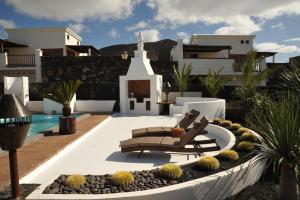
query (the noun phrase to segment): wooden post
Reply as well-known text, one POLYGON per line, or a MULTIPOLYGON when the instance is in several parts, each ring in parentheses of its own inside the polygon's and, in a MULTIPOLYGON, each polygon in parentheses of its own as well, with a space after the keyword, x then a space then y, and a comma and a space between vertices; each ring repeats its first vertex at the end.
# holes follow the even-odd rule
POLYGON ((14 198, 18 198, 20 195, 19 180, 18 167, 17 154, 17 150, 15 149, 13 150, 9 150, 9 155, 10 169, 11 183, 11 187, 12 197, 14 198))

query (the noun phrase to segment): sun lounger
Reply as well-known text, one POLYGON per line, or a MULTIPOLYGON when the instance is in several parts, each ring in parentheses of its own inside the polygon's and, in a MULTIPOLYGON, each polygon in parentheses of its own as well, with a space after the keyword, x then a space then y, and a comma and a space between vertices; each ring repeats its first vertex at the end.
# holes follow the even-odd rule
POLYGON ((194 123, 194 127, 187 132, 187 133, 183 135, 179 138, 166 137, 139 137, 126 140, 120 142, 121 152, 127 152, 140 151, 139 158, 145 150, 155 151, 159 151, 182 152, 195 152, 199 154, 199 155, 204 152, 213 151, 219 150, 220 148, 214 139, 203 140, 197 141, 194 140, 197 135, 204 130, 204 129, 209 123, 207 119, 204 117, 199 121, 202 123, 194 123), (215 146, 209 147, 201 147, 201 144, 208 144, 211 143, 215 143, 215 146), (185 147, 188 145, 192 145, 192 147, 185 147))
MULTIPOLYGON (((146 127, 148 128, 133 129, 132 132, 132 138, 150 136, 170 136, 171 134, 171 129, 175 127, 146 127)), ((184 129, 186 130, 196 119, 199 116, 200 112, 196 110, 192 109, 190 113, 186 113, 185 116, 178 124, 179 127, 184 129)), ((175 128, 177 126, 176 124, 175 128)))

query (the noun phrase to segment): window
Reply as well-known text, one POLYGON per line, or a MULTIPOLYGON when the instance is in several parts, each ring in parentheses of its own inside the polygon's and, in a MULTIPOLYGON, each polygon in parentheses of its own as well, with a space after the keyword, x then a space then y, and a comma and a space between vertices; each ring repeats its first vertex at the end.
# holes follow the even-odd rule
POLYGON ((246 44, 249 44, 249 40, 246 40, 246 44))
POLYGON ((77 45, 79 45, 79 41, 77 41, 77 45))
POLYGON ((198 58, 198 54, 190 54, 190 58, 198 58))
POLYGON ((69 40, 69 35, 67 35, 67 40, 69 40))
POLYGON ((239 41, 242 43, 240 44, 244 44, 244 40, 239 41))

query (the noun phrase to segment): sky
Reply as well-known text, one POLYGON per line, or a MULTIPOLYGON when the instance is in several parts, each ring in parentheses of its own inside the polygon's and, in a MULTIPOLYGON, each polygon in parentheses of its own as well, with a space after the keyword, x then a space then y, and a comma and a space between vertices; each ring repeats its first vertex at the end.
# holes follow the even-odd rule
POLYGON ((143 31, 145 41, 153 42, 163 39, 172 39, 183 38, 187 44, 191 34, 252 34, 256 35, 254 43, 255 48, 259 51, 277 51, 276 62, 287 62, 289 57, 300 55, 300 0, 183 0, 0 0, 0 38, 8 38, 4 28, 61 27, 68 26, 83 38, 82 44, 89 44, 99 48, 116 44, 132 43, 136 42, 136 37, 139 31, 143 31))

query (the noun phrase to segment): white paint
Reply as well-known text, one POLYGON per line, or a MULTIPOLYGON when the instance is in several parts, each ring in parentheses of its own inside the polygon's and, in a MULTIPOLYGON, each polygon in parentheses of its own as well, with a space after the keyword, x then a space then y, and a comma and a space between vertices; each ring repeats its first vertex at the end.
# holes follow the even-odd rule
POLYGON ((26 106, 26 105, 29 100, 29 88, 28 77, 21 76, 23 77, 4 77, 4 94, 13 94, 17 95, 17 96, 22 103, 26 106))
POLYGON ((0 68, 6 67, 8 63, 7 54, 5 51, 4 53, 0 53, 0 68))
POLYGON ((209 119, 215 118, 216 117, 225 118, 225 106, 226 102, 225 99, 212 98, 192 97, 176 97, 176 104, 170 107, 170 115, 179 114, 183 114, 193 109, 198 110, 200 113, 199 117, 205 116, 209 119))
MULTIPOLYGON (((145 152, 141 158, 137 158, 138 152, 126 153, 121 153, 120 151, 119 142, 126 139, 131 138, 131 129, 153 126, 172 126, 176 125, 176 118, 164 116, 120 116, 118 115, 113 117, 101 126, 88 133, 90 136, 77 140, 78 142, 67 151, 63 151, 53 158, 58 157, 54 162, 47 162, 29 174, 20 181, 23 183, 47 183, 56 178, 61 174, 71 174, 75 173, 84 174, 100 174, 113 173, 120 170, 126 170, 130 171, 148 169, 154 168, 169 162, 184 163, 194 162, 198 156, 194 153, 153 152, 145 152)), ((229 149, 235 144, 235 138, 231 132, 221 127, 210 125, 206 129, 209 133, 206 135, 197 136, 197 139, 214 138, 216 139, 221 148, 229 149)), ((205 155, 216 155, 219 151, 205 153, 205 155)))
POLYGON ((36 82, 42 82, 42 77, 41 62, 41 58, 43 54, 41 50, 40 49, 36 49, 35 52, 35 59, 36 75, 36 82))
POLYGON ((100 100, 77 100, 75 103, 75 111, 78 112, 112 112, 113 110, 114 105, 116 101, 114 100, 98 101, 100 100))
MULTIPOLYGON (((65 172, 67 166, 68 170, 67 174, 78 173, 82 171, 86 174, 92 174, 89 168, 93 167, 102 174, 115 172, 121 170, 129 170, 131 171, 145 169, 152 169, 147 166, 156 160, 161 164, 168 162, 177 162, 174 160, 166 160, 165 154, 171 154, 168 152, 157 155, 153 152, 149 155, 145 154, 140 159, 136 158, 136 154, 132 152, 133 156, 121 155, 114 160, 110 157, 116 153, 111 146, 118 144, 119 140, 116 141, 117 137, 124 138, 131 134, 128 128, 133 127, 137 128, 149 123, 153 120, 160 123, 162 119, 158 120, 159 117, 143 117, 114 117, 101 126, 88 133, 87 137, 77 140, 75 145, 70 145, 69 147, 22 179, 20 183, 39 183, 42 181, 37 181, 47 177, 37 189, 26 198, 31 200, 50 199, 113 199, 148 200, 158 199, 171 200, 189 199, 194 200, 206 199, 210 200, 215 199, 223 199, 233 195, 239 192, 246 187, 255 183, 259 178, 265 166, 264 163, 253 164, 257 158, 255 158, 232 169, 208 176, 179 184, 160 188, 142 191, 111 194, 96 194, 90 195, 70 194, 66 195, 46 194, 42 194, 43 190, 59 175, 65 172), (121 125, 120 122, 125 118, 127 122, 123 128, 127 130, 121 134, 114 132, 110 132, 114 122, 123 126, 125 121, 121 125), (77 168, 79 164, 82 169, 81 171, 72 169, 77 168), (53 171, 57 171, 58 175, 52 176, 53 171), (87 163, 87 158, 93 161, 92 163, 87 163), (105 142, 107 137, 109 137, 109 143, 105 142), (152 120, 145 121, 146 118, 152 118, 152 120), (247 169, 248 171, 247 175, 243 176, 247 169), (101 131, 98 129, 104 129, 107 131, 101 131), (70 153, 74 156, 70 159, 70 153), (102 154, 106 154, 103 161, 103 157, 102 154), (137 122, 144 122, 142 125, 137 122), (107 148, 108 150, 111 154, 107 153, 107 148), (101 154, 95 153, 100 151, 101 154), (97 159, 94 158, 97 154, 97 159), (129 123, 131 121, 136 123, 129 123)), ((235 138, 231 132, 221 127, 209 124, 208 128, 209 134, 212 133, 211 137, 216 137, 218 142, 228 144, 222 147, 228 149, 232 148, 235 142, 235 138)), ((197 158, 195 158, 177 163, 182 166, 194 162, 197 158)), ((215 155, 219 152, 206 153, 206 155, 215 155)), ((168 119, 164 116, 163 120, 168 119)), ((171 158, 176 155, 175 153, 171 158)))
MULTIPOLYGON (((63 113, 62 112, 63 105, 49 99, 45 98, 43 100, 43 107, 44 113, 48 114, 52 114, 54 113, 59 114, 63 113)), ((76 100, 76 94, 75 94, 72 99, 71 104, 70 102, 71 112, 72 113, 74 112, 74 108, 76 100)))
POLYGON ((43 112, 44 110, 44 106, 43 108, 44 102, 42 101, 28 101, 27 105, 27 109, 32 112, 43 112))
POLYGON ((144 46, 142 33, 140 31, 139 35, 138 48, 134 53, 134 57, 131 59, 131 63, 128 70, 126 76, 120 76, 119 79, 120 99, 120 103, 121 113, 133 114, 154 115, 158 115, 160 111, 160 105, 157 104, 157 102, 161 101, 162 81, 162 75, 155 75, 150 64, 150 60, 146 57, 146 52, 143 47, 144 46), (144 101, 140 103, 137 103, 136 98, 129 98, 128 89, 128 80, 150 80, 150 98, 144 98, 144 101), (129 104, 130 100, 134 101, 134 109, 130 110, 129 104), (146 101, 150 101, 150 111, 146 110, 146 101))
MULTIPOLYGON (((168 100, 171 101, 175 102, 176 101, 176 97, 180 97, 180 92, 170 92, 168 95, 168 100)), ((202 96, 202 92, 184 92, 184 96, 189 97, 200 97, 202 96)), ((166 95, 163 91, 162 94, 162 100, 166 100, 166 95)))

